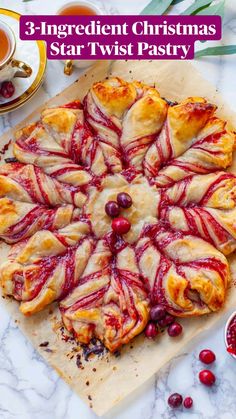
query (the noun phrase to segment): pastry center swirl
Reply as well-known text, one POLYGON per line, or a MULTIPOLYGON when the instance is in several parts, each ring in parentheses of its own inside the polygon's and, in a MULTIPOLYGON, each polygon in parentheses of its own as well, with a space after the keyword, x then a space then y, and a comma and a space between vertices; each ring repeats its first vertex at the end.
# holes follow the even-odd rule
POLYGON ((111 230, 111 225, 112 219, 105 213, 105 206, 108 201, 113 200, 115 201, 118 193, 125 192, 131 196, 133 203, 131 207, 127 209, 121 209, 120 215, 125 217, 131 222, 131 230, 124 236, 126 241, 130 243, 135 242, 138 238, 144 225, 155 223, 157 220, 157 212, 159 201, 159 194, 157 188, 149 185, 149 184, 145 177, 141 176, 136 177, 132 182, 128 183, 124 177, 120 175, 115 175, 111 176, 107 176, 103 181, 100 189, 93 188, 91 189, 85 211, 89 216, 92 226, 93 233, 99 238, 102 237, 111 230))

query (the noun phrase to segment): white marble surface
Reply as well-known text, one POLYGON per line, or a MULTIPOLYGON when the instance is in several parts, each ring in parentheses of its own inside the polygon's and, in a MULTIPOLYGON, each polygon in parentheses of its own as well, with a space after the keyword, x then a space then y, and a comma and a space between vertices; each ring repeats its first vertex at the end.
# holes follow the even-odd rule
MULTIPOLYGON (((209 419, 213 418, 232 419, 236 417, 236 363, 225 351, 223 336, 224 318, 221 323, 218 328, 209 332, 207 336, 203 336, 186 349, 185 353, 173 359, 171 363, 154 377, 127 400, 122 403, 109 414, 104 417, 107 419, 167 419, 171 418, 186 419, 209 419), (217 377, 217 384, 212 388, 208 389, 199 384, 197 378, 201 365, 197 358, 199 351, 204 348, 210 348, 214 350, 218 360, 212 368, 217 377), (169 410, 166 401, 169 394, 176 391, 186 395, 191 395, 194 400, 194 408, 190 411, 184 410, 169 410)), ((95 419, 96 416, 39 356, 10 319, 7 313, 0 306, 0 419, 95 419)), ((62 63, 52 60, 48 65, 44 84, 31 101, 22 108, 0 118, 0 134, 21 120, 40 104, 60 91, 79 76, 79 69, 69 78, 57 76, 62 74, 62 63)), ((202 59, 194 63, 206 78, 213 82, 229 103, 236 111, 236 56, 227 57, 202 59)), ((36 0, 25 2, 18 0, 1 0, 0 6, 16 10, 22 13, 54 13, 66 0, 36 0)), ((104 0, 96 2, 102 5, 107 12, 126 14, 137 14, 147 4, 148 0, 104 0)), ((226 0, 227 5, 224 28, 224 38, 222 43, 236 43, 236 0, 226 0)), ((181 11, 183 5, 179 4, 175 9, 176 12, 181 11)), ((187 0, 184 5, 191 3, 187 0)))

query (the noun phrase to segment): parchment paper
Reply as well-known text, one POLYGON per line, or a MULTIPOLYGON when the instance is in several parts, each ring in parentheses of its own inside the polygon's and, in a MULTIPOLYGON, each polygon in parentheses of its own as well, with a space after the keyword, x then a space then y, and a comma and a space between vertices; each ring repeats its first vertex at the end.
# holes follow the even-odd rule
MULTIPOLYGON (((186 346, 196 335, 213 327, 226 311, 232 309, 236 306, 236 287, 233 283, 236 276, 236 259, 234 255, 229 258, 233 278, 224 309, 219 313, 194 319, 183 320, 184 332, 183 336, 173 339, 169 338, 167 334, 161 334, 155 342, 149 341, 141 336, 137 337, 133 342, 122 349, 121 356, 117 357, 106 354, 102 359, 96 356, 87 362, 82 362, 82 369, 77 366, 76 362, 78 353, 76 343, 62 340, 60 316, 55 305, 51 306, 40 313, 29 318, 25 318, 18 310, 18 303, 9 299, 1 299, 1 304, 3 304, 17 322, 20 328, 38 350, 45 359, 98 415, 102 415, 142 384, 155 373, 168 361, 179 352, 184 350, 186 346), (47 347, 40 347, 39 345, 45 341, 49 342, 47 347)), ((13 137, 13 131, 37 119, 42 108, 65 103, 77 98, 82 99, 93 82, 101 80, 110 75, 117 75, 127 80, 135 79, 151 84, 155 84, 161 95, 171 100, 180 100, 189 96, 203 96, 218 105, 218 115, 227 120, 236 128, 236 114, 230 110, 214 87, 205 80, 189 62, 151 61, 118 61, 113 63, 101 62, 96 65, 75 83, 33 113, 13 130, 5 134, 1 139, 1 147, 13 137)), ((0 264, 5 259, 9 248, 6 244, 0 243, 0 264)), ((2 158, 11 156, 11 147, 2 158)), ((236 174, 236 157, 233 166, 236 174)))

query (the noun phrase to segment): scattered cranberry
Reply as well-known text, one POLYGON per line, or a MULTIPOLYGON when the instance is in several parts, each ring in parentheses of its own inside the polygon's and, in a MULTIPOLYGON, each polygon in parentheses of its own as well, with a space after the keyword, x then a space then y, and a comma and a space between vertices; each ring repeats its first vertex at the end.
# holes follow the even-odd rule
POLYGON ((127 208, 131 207, 132 203, 132 199, 130 195, 124 192, 122 192, 117 195, 117 202, 119 206, 123 208, 127 208))
POLYGON ((175 318, 171 315, 167 314, 164 318, 158 321, 159 326, 163 328, 168 326, 174 322, 175 318))
POLYGON ((173 394, 169 396, 168 401, 169 406, 173 408, 176 408, 182 405, 183 400, 182 396, 178 393, 173 393, 173 394))
POLYGON ((105 206, 105 210, 107 215, 113 218, 118 216, 120 212, 119 206, 118 205, 116 201, 108 201, 105 206))
POLYGON ((175 337, 179 336, 182 332, 182 328, 181 324, 179 324, 178 322, 174 322, 168 326, 168 331, 167 329, 169 336, 174 337, 175 337))
POLYGON ((208 349, 207 349, 200 351, 199 357, 200 361, 206 364, 210 364, 214 362, 216 358, 214 352, 208 349))
POLYGON ((150 311, 150 314, 151 320, 156 321, 158 321, 164 318, 167 314, 165 309, 163 305, 160 304, 160 305, 153 306, 150 311))
POLYGON ((201 370, 199 374, 199 379, 201 382, 202 383, 207 386, 212 386, 215 382, 216 379, 214 374, 209 370, 201 370))
POLYGON ((149 322, 145 329, 145 336, 150 339, 152 339, 156 337, 158 333, 155 323, 151 322, 149 322))
POLYGON ((12 82, 10 81, 6 81, 2 83, 0 92, 3 97, 7 99, 11 97, 14 93, 15 92, 15 88, 12 82))
POLYGON ((128 233, 131 227, 131 225, 127 218, 123 217, 117 217, 119 218, 115 218, 112 222, 112 228, 114 232, 120 235, 128 233))
POLYGON ((184 400, 183 404, 186 409, 190 409, 192 407, 193 403, 193 399, 190 397, 186 397, 184 400))

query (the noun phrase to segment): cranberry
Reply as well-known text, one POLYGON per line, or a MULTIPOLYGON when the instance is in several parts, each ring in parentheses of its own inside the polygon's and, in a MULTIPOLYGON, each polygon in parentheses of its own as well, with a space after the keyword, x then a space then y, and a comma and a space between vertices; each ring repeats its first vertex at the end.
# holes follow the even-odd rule
POLYGON ((14 93, 15 92, 15 88, 12 82, 10 81, 6 81, 2 83, 1 87, 1 91, 0 91, 2 96, 7 99, 11 97, 14 93))
POLYGON ((111 217, 117 217, 119 215, 120 211, 119 207, 116 201, 108 201, 105 206, 105 210, 107 215, 111 217))
POLYGON ((165 309, 163 305, 156 305, 151 308, 150 313, 151 320, 156 321, 163 319, 166 315, 167 314, 165 309))
POLYGON ((167 314, 164 318, 158 321, 159 326, 163 328, 167 326, 168 326, 173 323, 175 319, 174 318, 172 315, 167 314))
POLYGON ((168 331, 167 329, 169 336, 174 337, 175 337, 179 336, 182 332, 182 328, 181 324, 179 324, 178 322, 174 322, 168 326, 168 331))
POLYGON ((127 208, 131 207, 132 203, 132 199, 130 195, 124 192, 117 194, 117 202, 119 206, 123 208, 127 208))
POLYGON ((120 235, 128 233, 131 227, 131 225, 127 218, 123 217, 117 217, 119 218, 115 218, 112 222, 112 228, 114 232, 120 235))
POLYGON ((207 349, 200 351, 199 357, 200 361, 206 364, 210 364, 215 361, 216 358, 214 352, 208 349, 207 349))
POLYGON ((182 396, 178 393, 173 393, 173 394, 169 396, 168 401, 169 406, 173 408, 176 408, 182 405, 183 400, 182 396))
POLYGON ((192 407, 193 403, 193 399, 190 397, 186 397, 184 400, 183 404, 186 409, 190 409, 192 407))
POLYGON ((156 337, 158 333, 155 323, 151 322, 149 322, 145 329, 145 336, 150 339, 152 339, 156 337))
POLYGON ((201 370, 199 374, 199 379, 201 382, 202 383, 207 386, 212 386, 215 382, 216 379, 214 374, 209 370, 201 370))

